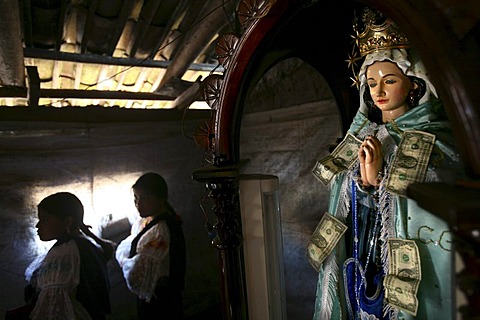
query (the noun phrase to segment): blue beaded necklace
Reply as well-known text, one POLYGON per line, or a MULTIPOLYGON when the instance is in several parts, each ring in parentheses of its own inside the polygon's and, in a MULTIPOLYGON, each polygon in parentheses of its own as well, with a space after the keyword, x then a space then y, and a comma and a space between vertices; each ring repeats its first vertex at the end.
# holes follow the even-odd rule
POLYGON ((377 193, 374 194, 375 206, 375 218, 372 236, 368 244, 367 258, 366 259, 364 268, 363 269, 359 251, 359 231, 358 213, 356 189, 356 181, 352 178, 351 189, 352 194, 351 205, 352 211, 353 253, 353 257, 346 260, 344 266, 344 274, 347 303, 351 319, 356 319, 360 318, 359 312, 362 311, 369 313, 370 306, 377 310, 382 307, 383 301, 383 293, 377 288, 375 295, 371 298, 365 295, 366 287, 367 283, 366 278, 366 274, 373 250, 376 244, 376 235, 379 228, 381 217, 378 201, 378 197, 377 193), (352 308, 350 297, 349 289, 352 289, 351 284, 348 282, 352 280, 348 275, 348 271, 353 267, 353 288, 355 300, 355 312, 352 308))

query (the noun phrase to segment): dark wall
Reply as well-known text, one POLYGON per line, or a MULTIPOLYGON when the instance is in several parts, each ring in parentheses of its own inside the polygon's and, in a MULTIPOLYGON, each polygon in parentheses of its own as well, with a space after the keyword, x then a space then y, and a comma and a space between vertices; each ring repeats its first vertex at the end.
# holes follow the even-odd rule
MULTIPOLYGON (((85 220, 94 227, 96 233, 117 241, 129 235, 130 221, 136 216, 131 193, 131 186, 142 172, 153 171, 163 174, 169 186, 169 199, 174 209, 183 217, 187 248, 187 273, 185 297, 185 314, 191 315, 218 304, 220 297, 217 251, 211 246, 204 224, 204 218, 198 203, 203 195, 204 185, 191 179, 191 172, 201 166, 202 152, 182 131, 182 124, 178 121, 102 124, 47 122, 4 122, 0 122, 0 217, 2 224, 0 235, 0 258, 2 265, 0 272, 0 316, 4 314, 6 309, 22 305, 23 300, 24 270, 37 254, 45 251, 52 244, 39 241, 36 232, 36 205, 46 195, 60 191, 74 192, 82 201, 87 211, 85 220)), ((127 290, 118 266, 114 260, 109 262, 112 289, 111 296, 113 307, 112 319, 131 319, 134 312, 134 297, 127 290)), ((186 133, 192 132, 198 121, 191 121, 183 124, 186 133)))

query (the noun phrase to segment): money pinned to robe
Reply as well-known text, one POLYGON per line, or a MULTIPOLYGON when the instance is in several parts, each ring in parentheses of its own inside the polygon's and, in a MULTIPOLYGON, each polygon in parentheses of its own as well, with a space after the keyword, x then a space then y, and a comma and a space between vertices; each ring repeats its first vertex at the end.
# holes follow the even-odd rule
POLYGON ((334 175, 347 169, 351 169, 358 157, 358 149, 363 142, 348 132, 347 134, 340 144, 335 148, 331 154, 323 158, 317 162, 312 172, 316 178, 326 185, 330 182, 334 175))
POLYGON ((333 250, 340 239, 347 229, 346 225, 329 213, 325 212, 310 239, 310 241, 307 247, 307 258, 314 269, 318 272, 320 271, 320 267, 322 263, 333 250))
POLYGON ((423 182, 425 178, 426 172, 435 141, 435 135, 425 132, 412 130, 410 131, 405 131, 403 135, 396 154, 388 174, 386 185, 387 190, 393 193, 400 195, 405 196, 407 187, 410 183, 417 182, 423 182))
POLYGON ((421 266, 419 250, 416 244, 413 240, 406 240, 404 239, 390 238, 387 244, 388 250, 389 268, 388 275, 384 278, 385 296, 386 302, 392 307, 403 310, 415 316, 418 308, 418 303, 417 294, 420 282, 422 277, 421 272, 421 266))

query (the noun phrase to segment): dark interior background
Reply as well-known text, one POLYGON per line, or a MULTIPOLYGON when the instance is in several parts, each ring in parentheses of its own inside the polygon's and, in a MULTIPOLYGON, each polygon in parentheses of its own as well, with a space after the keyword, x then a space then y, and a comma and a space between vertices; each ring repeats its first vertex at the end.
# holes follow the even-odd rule
MULTIPOLYGON (((204 226, 205 216, 198 205, 205 192, 203 184, 191 179, 191 172, 203 165, 204 153, 189 137, 200 120, 162 119, 152 116, 151 121, 139 121, 124 114, 123 121, 109 121, 110 116, 104 116, 102 122, 87 120, 95 118, 86 111, 65 117, 36 118, 24 110, 9 110, 8 117, 0 120, 0 186, 2 197, 0 212, 2 227, 0 234, 0 258, 3 262, 0 268, 0 315, 8 308, 19 306, 22 302, 25 268, 36 254, 47 249, 38 240, 34 226, 36 222, 36 204, 44 196, 60 190, 74 189, 86 204, 95 203, 99 208, 91 218, 97 224, 96 231, 116 241, 128 234, 129 219, 108 220, 124 209, 127 217, 134 214, 119 204, 131 200, 130 187, 142 172, 155 171, 164 175, 169 185, 171 205, 183 216, 188 253, 187 284, 185 295, 186 314, 193 317, 217 309, 220 299, 218 252, 212 247, 204 226)), ((238 147, 240 159, 250 159, 246 172, 278 175, 280 182, 282 228, 288 319, 299 320, 311 318, 315 296, 316 274, 305 259, 305 246, 312 231, 325 210, 328 191, 310 174, 315 161, 324 155, 349 124, 357 107, 357 93, 350 85, 350 74, 345 61, 351 48, 350 38, 353 1, 305 1, 295 9, 302 13, 288 15, 257 50, 264 55, 253 62, 239 96, 243 105, 238 147)), ((117 265, 112 261, 110 267, 112 285, 113 319, 130 319, 134 313, 134 298, 126 289, 117 265)), ((470 33, 462 33, 463 47, 474 55, 477 51, 472 39, 478 39, 478 23, 470 33)), ((437 83, 444 85, 440 93, 451 102, 446 82, 439 70, 434 70, 437 83)), ((431 1, 417 1, 420 13, 431 1)), ((391 12, 402 18, 398 3, 391 12)), ((421 39, 411 26, 409 30, 417 42, 421 39)), ((450 102, 448 115, 457 115, 450 102)), ((443 20, 424 16, 425 20, 438 22, 443 20)), ((472 77, 469 86, 476 84, 472 77)))

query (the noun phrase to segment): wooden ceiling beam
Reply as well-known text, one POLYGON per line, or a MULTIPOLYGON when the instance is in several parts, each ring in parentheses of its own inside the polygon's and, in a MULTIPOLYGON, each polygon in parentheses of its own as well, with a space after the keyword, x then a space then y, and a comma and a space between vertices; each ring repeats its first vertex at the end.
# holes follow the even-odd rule
MULTIPOLYGON (((24 48, 23 53, 25 58, 29 58, 73 62, 112 65, 139 67, 162 68, 168 68, 172 61, 161 61, 149 59, 122 58, 93 54, 78 54, 63 52, 57 52, 49 50, 32 48, 24 48)), ((188 70, 197 71, 211 71, 215 69, 221 73, 222 68, 217 68, 217 65, 210 64, 194 63, 189 66, 188 70)))
POLYGON ((20 10, 21 2, 17 1, 0 1, 0 70, 0 86, 10 87, 11 86, 25 87, 25 72, 22 48, 22 35, 21 33, 22 27, 20 15, 20 10))
MULTIPOLYGON (((39 89, 38 98, 57 99, 83 99, 106 100, 131 100, 140 101, 144 100, 159 101, 174 101, 184 90, 175 93, 170 90, 170 94, 162 94, 141 92, 119 91, 95 90, 56 89, 39 89)), ((27 98, 27 89, 19 87, 0 87, 0 98, 27 98)))
POLYGON ((7 87, 0 87, 0 98, 26 98, 27 96, 27 89, 23 87, 5 86, 7 87))
POLYGON ((22 22, 23 29, 22 27, 25 45, 28 47, 32 47, 33 45, 32 34, 31 1, 32 0, 22 0, 21 3, 22 4, 21 9, 22 14, 21 17, 22 22))
POLYGON ((41 121, 56 122, 68 122, 103 123, 126 122, 130 123, 135 122, 177 121, 194 120, 196 121, 209 119, 211 110, 190 110, 187 112, 175 109, 132 109, 112 107, 106 108, 99 106, 92 105, 85 107, 65 107, 61 108, 53 107, 25 108, 27 107, 4 108, 0 108, 0 121, 32 121, 37 122, 41 121))
POLYGON ((110 40, 107 51, 107 55, 112 56, 114 52, 122 34, 130 15, 135 3, 135 0, 125 0, 120 11, 117 22, 115 25, 115 28, 110 40))
POLYGON ((154 101, 159 100, 163 100, 170 101, 175 99, 175 96, 141 92, 119 91, 88 90, 60 89, 40 89, 40 98, 61 99, 84 99, 107 100, 150 100, 154 101))
POLYGON ((82 39, 81 42, 81 53, 86 53, 87 49, 88 40, 90 35, 93 31, 92 29, 94 24, 94 18, 95 14, 98 4, 98 0, 92 0, 91 4, 90 4, 88 12, 85 23, 85 26, 82 39))
POLYGON ((161 81, 159 87, 155 89, 158 90, 172 78, 181 78, 188 69, 188 66, 194 62, 196 57, 203 51, 210 41, 218 32, 223 26, 229 22, 229 15, 234 13, 236 0, 215 0, 206 2, 202 15, 198 18, 196 23, 190 27, 181 44, 182 50, 177 50, 172 58, 172 62, 166 71, 161 81))
POLYGON ((173 32, 173 29, 175 25, 181 18, 185 13, 186 8, 188 0, 181 0, 175 9, 173 13, 171 18, 166 26, 164 31, 156 46, 152 50, 150 57, 151 58, 159 57, 157 54, 165 47, 169 45, 168 40, 169 35, 173 32))
POLYGON ((27 72, 28 86, 28 96, 27 94, 28 101, 28 105, 31 107, 38 107, 38 104, 40 96, 40 80, 37 67, 33 66, 27 66, 26 68, 27 72))
POLYGON ((134 57, 137 51, 144 39, 150 25, 157 11, 161 1, 148 1, 143 5, 139 19, 135 26, 135 30, 132 36, 133 36, 131 40, 129 54, 130 57, 134 57))
POLYGON ((60 50, 60 48, 63 42, 63 33, 65 20, 65 16, 67 11, 67 6, 66 1, 61 1, 59 17, 59 19, 56 32, 55 41, 55 50, 60 50))

